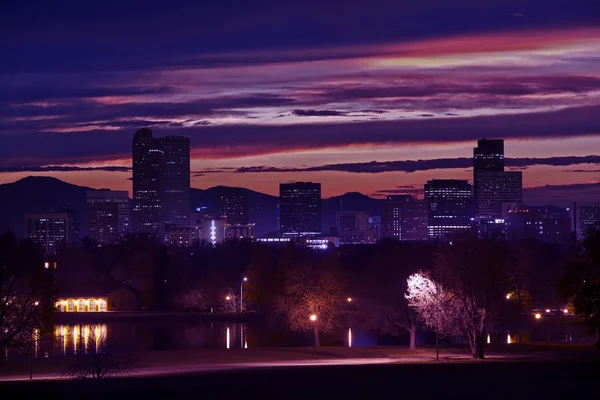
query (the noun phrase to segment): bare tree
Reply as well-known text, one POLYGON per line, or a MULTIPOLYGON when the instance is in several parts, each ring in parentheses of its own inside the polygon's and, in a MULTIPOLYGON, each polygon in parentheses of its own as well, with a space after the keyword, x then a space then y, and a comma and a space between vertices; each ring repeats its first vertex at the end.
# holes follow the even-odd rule
POLYGON ((292 330, 303 331, 313 330, 315 339, 315 346, 320 346, 319 331, 330 332, 336 327, 344 299, 344 286, 343 281, 335 268, 330 268, 305 264, 298 267, 293 268, 287 272, 285 280, 285 294, 276 298, 276 310, 286 318, 288 324, 292 330))
POLYGON ((111 377, 127 375, 133 370, 136 358, 132 353, 114 343, 110 344, 105 336, 94 333, 90 333, 84 340, 84 354, 74 357, 69 364, 65 376, 74 379, 85 379, 100 380, 111 377))
POLYGON ((39 341, 48 334, 52 315, 55 307, 54 302, 51 277, 45 267, 43 253, 40 248, 30 241, 26 240, 18 242, 12 233, 0 235, 0 350, 7 349, 13 349, 29 352, 35 341, 39 341))
POLYGON ((409 276, 407 283, 407 292, 405 296, 408 301, 409 306, 414 308, 425 325, 435 331, 436 335, 436 359, 439 359, 439 336, 450 335, 456 335, 458 332, 458 325, 456 321, 458 305, 450 292, 424 272, 420 272, 409 276))
POLYGON ((222 296, 220 307, 221 311, 225 313, 234 313, 239 311, 239 295, 234 294, 230 291, 224 296, 222 296))

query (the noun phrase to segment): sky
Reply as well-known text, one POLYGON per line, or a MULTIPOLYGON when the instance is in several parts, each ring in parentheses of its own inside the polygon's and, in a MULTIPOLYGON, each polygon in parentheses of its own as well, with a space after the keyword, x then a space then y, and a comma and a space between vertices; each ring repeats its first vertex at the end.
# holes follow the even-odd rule
POLYGON ((377 197, 398 193, 419 194, 426 180, 449 178, 472 180, 472 150, 479 138, 504 138, 506 163, 510 169, 522 170, 526 200, 558 204, 600 199, 600 4, 594 0, 369 0, 365 1, 307 0, 104 1, 100 2, 5 0, 0 5, 0 152, 0 183, 12 182, 29 175, 53 176, 73 184, 130 191, 131 143, 136 129, 149 126, 156 136, 185 135, 192 141, 192 186, 200 189, 219 185, 240 186, 275 195, 281 181, 321 181, 324 198, 354 191, 377 197))

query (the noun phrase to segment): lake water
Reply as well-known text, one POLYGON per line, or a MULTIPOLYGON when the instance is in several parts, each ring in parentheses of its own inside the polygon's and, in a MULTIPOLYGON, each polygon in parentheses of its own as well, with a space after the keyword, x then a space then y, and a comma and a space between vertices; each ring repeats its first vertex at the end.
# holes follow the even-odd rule
MULTIPOLYGON (((86 353, 92 347, 98 347, 103 343, 114 344, 138 351, 180 350, 209 348, 214 349, 242 349, 266 346, 311 346, 314 340, 312 333, 274 332, 270 329, 255 323, 199 322, 172 322, 168 323, 150 322, 130 322, 113 321, 105 323, 61 324, 55 326, 54 332, 55 340, 48 340, 35 344, 33 357, 42 358, 86 353)), ((582 324, 561 323, 557 325, 533 325, 521 331, 521 338, 527 342, 555 342, 594 343, 594 337, 582 324)), ((400 338, 389 338, 370 335, 355 329, 344 328, 333 334, 323 335, 322 345, 351 346, 404 345, 408 343, 408 336, 400 338)), ((517 343, 519 336, 516 330, 511 331, 500 328, 489 336, 489 343, 517 343)), ((417 345, 434 344, 434 337, 430 332, 418 331, 417 345)), ((11 358, 20 356, 6 353, 6 357, 11 358)))

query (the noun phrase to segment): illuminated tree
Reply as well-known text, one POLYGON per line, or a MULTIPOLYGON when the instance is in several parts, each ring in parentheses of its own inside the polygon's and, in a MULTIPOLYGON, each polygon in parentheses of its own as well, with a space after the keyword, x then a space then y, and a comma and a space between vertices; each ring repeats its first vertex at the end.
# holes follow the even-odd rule
POLYGON ((207 298, 204 292, 197 288, 191 289, 184 292, 179 295, 176 300, 176 303, 179 307, 188 311, 202 311, 206 308, 208 303, 207 298))
POLYGON ((10 233, 0 235, 0 350, 13 349, 29 352, 34 342, 46 337, 51 330, 52 317, 54 309, 53 284, 49 271, 45 267, 43 252, 39 247, 29 240, 19 241, 10 233))
POLYGON ((284 294, 276 298, 276 310, 284 316, 290 328, 299 331, 314 331, 316 347, 320 346, 319 332, 331 332, 337 325, 345 299, 344 295, 345 285, 337 268, 325 265, 305 264, 291 269, 286 273, 284 294), (314 314, 315 318, 311 319, 314 314))
POLYGON ((233 313, 239 311, 239 295, 230 292, 222 297, 220 305, 220 311, 227 313, 233 313))
POLYGON ((423 323, 428 327, 436 332, 436 358, 439 359, 439 355, 438 336, 449 335, 457 335, 459 326, 457 321, 458 305, 451 293, 444 289, 444 287, 434 280, 426 272, 420 272, 410 276, 407 281, 407 291, 405 296, 408 301, 408 305, 415 309, 423 323))

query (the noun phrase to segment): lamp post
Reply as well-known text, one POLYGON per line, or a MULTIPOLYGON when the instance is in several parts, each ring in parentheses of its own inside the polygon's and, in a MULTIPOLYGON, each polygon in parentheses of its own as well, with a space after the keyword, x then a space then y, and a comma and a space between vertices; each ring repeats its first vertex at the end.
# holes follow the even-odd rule
POLYGON ((314 334, 315 338, 315 347, 319 347, 320 345, 319 334, 317 324, 317 316, 316 314, 312 314, 309 318, 313 323, 314 334))
POLYGON ((244 311, 243 310, 243 283, 248 281, 248 278, 244 276, 240 284, 240 312, 244 311))

